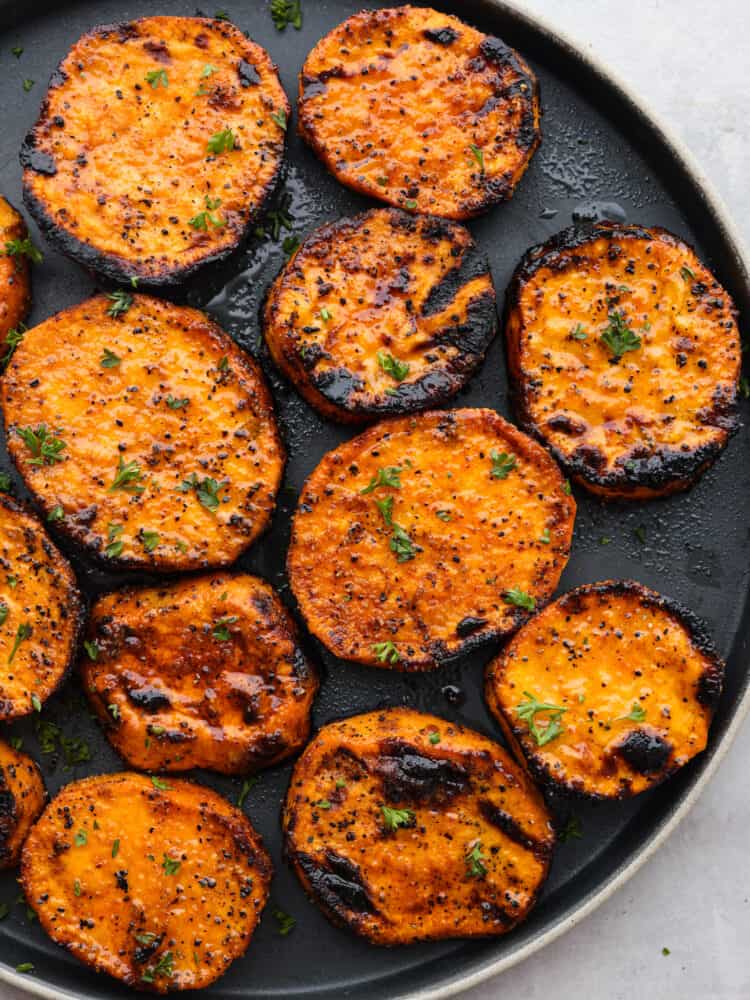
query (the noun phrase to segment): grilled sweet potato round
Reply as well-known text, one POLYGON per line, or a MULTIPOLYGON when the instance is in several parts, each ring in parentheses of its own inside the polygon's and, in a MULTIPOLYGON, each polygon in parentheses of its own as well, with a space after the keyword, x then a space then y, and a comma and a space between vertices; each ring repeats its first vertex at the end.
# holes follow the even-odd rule
POLYGON ((246 950, 267 898, 272 866, 259 837, 244 814, 210 789, 189 782, 159 779, 125 772, 91 777, 66 785, 44 812, 27 839, 22 855, 21 880, 26 897, 47 933, 83 962, 136 988, 165 993, 169 990, 199 989, 213 982, 246 950))
POLYGON ((283 471, 284 455, 274 417, 272 401, 257 364, 202 313, 146 296, 100 295, 60 313, 29 331, 13 357, 3 381, 3 404, 9 449, 18 469, 55 524, 98 557, 116 565, 175 570, 231 564, 268 524, 283 471))
POLYGON ((488 704, 521 759, 525 756, 531 773, 541 781, 564 790, 598 798, 625 798, 643 791, 674 773, 705 747, 709 725, 721 691, 724 668, 702 626, 689 611, 635 582, 603 582, 579 587, 548 606, 519 631, 487 669, 486 690, 488 704))
POLYGON ((142 769, 179 771, 198 766, 232 775, 257 770, 287 758, 309 738, 311 704, 317 689, 317 675, 300 648, 293 620, 272 588, 255 576, 236 574, 198 577, 158 587, 125 590, 101 597, 92 608, 86 655, 82 669, 85 690, 96 713, 104 723, 109 741, 131 766, 142 769))
POLYGON ((31 827, 43 809, 47 799, 45 785, 38 767, 30 757, 13 749, 10 745, 0 739, 0 868, 14 867, 18 862, 22 846, 31 827))
POLYGON ((428 413, 381 423, 327 454, 305 483, 294 519, 288 565, 291 586, 311 632, 337 656, 375 666, 405 670, 431 669, 487 639, 501 637, 515 630, 536 606, 551 597, 568 557, 576 507, 554 462, 540 446, 489 409, 466 409, 428 413))
POLYGON ((0 669, 0 719, 5 720, 28 714, 39 708, 61 683, 76 652, 83 611, 73 572, 65 558, 47 537, 41 524, 11 499, 1 496, 0 501, 0 669))
POLYGON ((406 5, 389 9, 365 10, 347 19, 322 39, 308 55, 299 78, 299 131, 342 184, 405 209, 457 219, 469 218, 510 197, 540 141, 537 80, 521 57, 496 37, 487 36, 450 15, 406 5))
POLYGON ((465 384, 482 360, 497 327, 494 289, 487 261, 464 226, 434 218, 415 217, 395 209, 379 209, 323 226, 310 235, 278 276, 266 301, 264 332, 273 359, 311 405, 329 417, 343 421, 362 421, 426 408, 450 398, 465 384))
POLYGON ((502 747, 476 732, 411 709, 395 708, 354 717, 325 726, 308 746, 294 769, 283 816, 285 851, 310 898, 333 920, 379 945, 405 944, 419 940, 505 934, 528 915, 546 878, 554 837, 542 797, 502 747))
POLYGON ((716 458, 737 426, 736 405, 741 352, 733 301, 686 243, 662 229, 604 223, 565 230, 542 246, 530 249, 519 266, 509 289, 506 332, 508 353, 518 417, 525 429, 539 437, 573 477, 590 491, 612 499, 647 499, 687 488, 716 458))
POLYGON ((136 277, 151 285, 170 285, 183 280, 202 264, 224 257, 239 245, 274 186, 282 163, 289 104, 268 54, 231 23, 199 17, 149 17, 125 23, 96 27, 79 39, 54 74, 38 120, 27 137, 22 151, 24 201, 47 237, 72 258, 118 281, 136 277))
POLYGON ((27 227, 21 215, 0 195, 0 346, 5 341, 9 331, 18 329, 26 318, 31 304, 29 260, 34 251, 29 239, 27 227))

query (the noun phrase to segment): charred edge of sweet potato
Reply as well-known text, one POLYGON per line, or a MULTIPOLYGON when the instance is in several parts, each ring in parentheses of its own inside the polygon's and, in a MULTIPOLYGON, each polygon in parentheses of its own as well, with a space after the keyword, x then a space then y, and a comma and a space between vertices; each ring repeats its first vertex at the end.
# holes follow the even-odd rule
MULTIPOLYGON (((479 58, 498 67, 509 66, 518 77, 508 90, 520 90, 523 84, 527 89, 527 96, 521 125, 516 140, 517 147, 526 156, 518 172, 511 176, 505 175, 490 180, 481 177, 482 196, 460 206, 459 213, 454 218, 469 219, 478 216, 494 205, 510 199, 518 182, 530 164, 533 154, 541 143, 542 138, 540 125, 541 107, 539 82, 532 70, 517 52, 496 36, 485 35, 479 47, 479 58)), ((318 138, 314 129, 308 127, 306 108, 307 100, 326 93, 326 79, 342 77, 344 73, 340 63, 316 75, 304 73, 305 63, 299 73, 298 99, 298 133, 340 182, 351 189, 374 196, 397 207, 397 200, 345 176, 341 175, 337 167, 338 162, 333 152, 329 152, 318 138)), ((392 20, 392 9, 367 11, 374 28, 392 20)), ((456 36, 447 42, 425 31, 425 37, 440 47, 452 44, 456 36)), ((448 27, 444 30, 453 34, 453 29, 448 27)), ((335 28, 328 34, 334 34, 339 28, 335 28)))
MULTIPOLYGON (((282 146, 276 169, 261 195, 256 211, 247 217, 233 244, 208 254, 188 266, 165 265, 158 274, 149 273, 118 255, 101 251, 75 236, 50 215, 44 202, 33 193, 26 182, 26 170, 53 176, 56 172, 55 160, 51 155, 37 148, 37 131, 42 120, 48 113, 49 101, 46 95, 42 102, 37 120, 27 133, 22 143, 19 158, 23 170, 22 183, 22 202, 36 222, 43 236, 55 249, 84 267, 89 268, 106 279, 117 284, 130 283, 133 278, 137 279, 140 290, 177 288, 209 265, 220 263, 241 250, 251 236, 256 223, 269 207, 285 168, 286 144, 286 131, 281 141, 282 146)), ((137 20, 96 26, 79 38, 75 44, 90 36, 119 33, 123 42, 134 36, 133 26, 137 20)), ((61 86, 68 78, 62 67, 67 53, 50 76, 48 91, 61 86)), ((223 21, 209 18, 192 18, 204 21, 215 29, 219 26, 222 34, 231 35, 223 21)))
MULTIPOLYGON (((728 441, 741 427, 738 412, 739 389, 737 385, 729 397, 723 392, 716 392, 712 409, 701 414, 702 423, 719 428, 727 434, 723 442, 712 442, 687 453, 663 447, 645 457, 638 456, 635 450, 620 460, 616 471, 598 474, 586 451, 576 457, 565 455, 551 443, 531 415, 527 382, 518 366, 514 364, 510 325, 511 314, 519 307, 523 286, 543 267, 561 271, 584 260, 583 255, 576 253, 597 238, 654 240, 655 235, 673 245, 695 253, 691 245, 662 227, 645 227, 606 221, 583 223, 569 227, 527 251, 513 273, 505 297, 502 322, 506 337, 506 354, 512 374, 510 396, 519 424, 523 430, 544 445, 570 477, 605 499, 617 500, 658 498, 689 489, 722 453, 728 441)), ((736 317, 737 311, 733 304, 732 313, 736 317)))
MULTIPOLYGON (((495 288, 469 301, 465 321, 442 329, 437 340, 460 347, 461 354, 446 369, 429 370, 415 382, 406 382, 395 385, 392 393, 378 397, 373 394, 366 400, 351 398, 362 384, 357 375, 343 367, 315 376, 314 368, 321 355, 315 355, 310 363, 303 362, 295 352, 280 350, 284 370, 298 391, 329 418, 346 423, 359 423, 421 411, 440 404, 455 396, 481 365, 498 329, 495 288)), ((428 316, 448 306, 463 286, 486 274, 492 280, 489 259, 472 238, 458 266, 447 272, 431 290, 421 309, 421 315, 428 316)), ((390 213, 390 227, 419 235, 429 241, 451 240, 458 223, 437 217, 411 215, 393 206, 384 210, 390 213)), ((296 253, 295 257, 337 237, 343 231, 356 231, 373 214, 371 210, 323 226, 309 236, 296 253)), ((260 308, 261 326, 267 328, 277 324, 279 308, 275 289, 289 269, 295 267, 293 258, 268 289, 260 308)))
MULTIPOLYGON (((4 778, 4 768, 0 765, 0 870, 5 870, 17 866, 20 860, 20 854, 24 844, 20 843, 15 858, 11 854, 8 844, 16 830, 18 821, 17 796, 4 778), (8 829, 7 819, 11 823, 8 829)), ((49 802, 50 798, 42 772, 38 763, 28 755, 19 751, 23 761, 20 766, 24 768, 30 767, 38 779, 42 790, 41 802, 30 825, 34 824, 49 802)), ((23 779, 28 781, 28 776, 23 779)))
MULTIPOLYGON (((15 259, 15 267, 21 276, 23 289, 19 316, 14 325, 25 322, 31 310, 32 300, 32 268, 27 257, 19 254, 15 259)), ((4 201, 18 217, 16 224, 19 237, 23 239, 29 236, 27 223, 20 211, 11 200, 4 195, 0 194, 0 198, 4 201)))
MULTIPOLYGON (((699 679, 696 692, 697 701, 708 710, 712 718, 721 696, 725 666, 702 619, 675 599, 660 594, 633 580, 616 580, 582 585, 560 597, 557 602, 558 606, 573 615, 580 612, 580 599, 588 595, 637 596, 643 606, 658 608, 677 621, 687 632, 695 649, 709 660, 709 665, 699 679)), ((582 801, 621 801, 633 796, 628 785, 622 785, 615 795, 581 790, 574 782, 561 780, 532 749, 527 753, 521 738, 528 735, 528 729, 515 723, 499 703, 494 690, 496 657, 488 664, 485 674, 484 694, 489 711, 497 721, 516 759, 534 781, 549 794, 558 793, 564 798, 582 801)), ((650 783, 650 787, 655 787, 679 771, 683 765, 673 765, 662 770, 650 783)))
MULTIPOLYGON (((68 619, 72 625, 70 652, 68 659, 56 682, 45 697, 45 702, 59 691, 70 675, 77 661, 86 623, 87 610, 79 590, 76 576, 68 560, 49 537, 38 517, 29 504, 23 503, 5 495, 0 495, 0 504, 11 512, 22 514, 33 518, 37 525, 45 555, 66 578, 68 583, 66 599, 64 603, 67 609, 68 619)), ((0 722, 30 715, 34 710, 30 704, 27 712, 15 712, 11 715, 5 715, 2 710, 3 703, 0 701, 0 722)))

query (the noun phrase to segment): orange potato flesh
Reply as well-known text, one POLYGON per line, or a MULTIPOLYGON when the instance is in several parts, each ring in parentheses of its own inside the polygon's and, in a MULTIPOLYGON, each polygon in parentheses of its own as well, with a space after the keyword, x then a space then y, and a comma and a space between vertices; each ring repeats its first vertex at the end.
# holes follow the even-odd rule
POLYGON ((30 757, 13 749, 10 745, 0 739, 0 868, 9 868, 17 864, 23 844, 30 829, 42 810, 47 800, 45 785, 38 767, 30 757))
POLYGON ((737 425, 735 412, 741 359, 740 341, 732 300, 687 244, 663 230, 601 223, 593 228, 564 231, 544 246, 529 250, 511 285, 506 335, 517 408, 522 425, 548 444, 559 461, 585 488, 609 498, 645 499, 688 487, 716 457, 737 425), (639 345, 617 358, 604 340, 619 315, 639 345))
POLYGON ((47 512, 63 508, 54 524, 99 557, 113 564, 176 570, 229 564, 236 559, 268 525, 283 471, 284 455, 275 421, 271 397, 257 365, 202 313, 136 294, 128 310, 113 318, 111 300, 102 294, 62 312, 29 331, 15 353, 3 381, 3 405, 10 453, 27 483, 47 512), (41 426, 66 446, 43 463, 18 431, 41 426), (116 486, 119 470, 136 462, 135 477, 116 486))
POLYGON ((407 210, 459 219, 469 218, 510 197, 540 141, 537 80, 521 57, 497 38, 487 36, 454 17, 430 9, 407 6, 356 13, 326 35, 310 52, 300 74, 299 103, 299 132, 341 182, 361 192, 407 210))
POLYGON ((328 453, 306 481, 294 519, 288 565, 291 586, 310 631, 335 655, 369 665, 402 669, 430 669, 487 638, 497 638, 514 630, 527 618, 530 603, 542 604, 552 595, 569 555, 575 508, 558 469, 544 449, 489 409, 469 409, 431 413, 384 422, 328 453), (400 485, 368 487, 389 469, 397 469, 400 485), (502 478, 493 455, 516 464, 502 478), (404 559, 408 545, 397 538, 399 530, 407 534, 413 556, 404 559), (529 600, 513 603, 509 592, 518 590, 529 600))
POLYGON ((526 758, 535 777, 556 787, 598 798, 620 798, 637 794, 665 779, 705 748, 709 726, 721 690, 723 667, 700 624, 685 610, 637 583, 609 582, 580 587, 549 605, 520 630, 487 669, 487 701, 511 742, 526 758), (530 723, 518 710, 532 698, 565 712, 541 711, 530 723), (548 739, 544 731, 554 723, 560 732, 548 739))
POLYGON ((26 841, 22 855, 21 882, 28 901, 51 938, 93 969, 105 972, 132 987, 163 993, 171 990, 204 988, 220 976, 232 961, 245 952, 266 901, 273 868, 260 839, 245 816, 212 790, 188 782, 158 779, 126 772, 92 777, 66 785, 47 808, 26 841))
POLYGON ((29 714, 38 709, 62 682, 75 654, 83 615, 83 611, 73 572, 65 558, 47 537, 41 524, 11 499, 3 496, 0 500, 0 643, 0 719, 6 720, 29 714))
POLYGON ((104 725, 108 739, 130 765, 139 769, 180 771, 199 766, 229 774, 241 774, 271 765, 291 755, 309 736, 311 707, 317 688, 317 676, 299 646, 293 620, 271 587, 256 577, 238 574, 194 578, 165 586, 119 591, 100 598, 93 607, 88 637, 96 659, 82 658, 82 676, 87 696, 104 725))
POLYGON ((465 227, 434 218, 414 217, 393 209, 379 209, 326 225, 309 235, 276 280, 266 301, 264 334, 274 361, 310 403, 331 419, 360 421, 422 409, 455 395, 479 365, 496 330, 495 294, 488 264, 465 227))
POLYGON ((42 110, 23 151, 25 202, 41 226, 73 258, 121 280, 136 276, 156 285, 184 278, 201 263, 223 255, 237 245, 274 186, 283 159, 286 118, 291 110, 269 55, 231 23, 199 17, 150 17, 121 24, 94 28, 76 42, 53 77, 42 110), (211 139, 231 129, 232 147, 210 148, 211 139), (203 214, 203 224, 190 224, 203 214))
POLYGON ((330 919, 381 945, 404 944, 419 940, 504 934, 528 915, 546 876, 554 837, 542 797, 503 748, 475 732, 416 711, 396 708, 353 717, 324 727, 306 749, 295 768, 286 801, 283 819, 286 852, 308 894, 330 919), (407 810, 394 830, 392 810, 407 810))
MULTIPOLYGON (((31 301, 29 260, 26 254, 9 252, 14 248, 10 244, 17 246, 17 241, 24 241, 28 236, 28 231, 22 216, 0 195, 0 345, 4 342, 9 331, 20 327, 28 313, 31 301)), ((3 354, 7 353, 4 347, 3 354)))

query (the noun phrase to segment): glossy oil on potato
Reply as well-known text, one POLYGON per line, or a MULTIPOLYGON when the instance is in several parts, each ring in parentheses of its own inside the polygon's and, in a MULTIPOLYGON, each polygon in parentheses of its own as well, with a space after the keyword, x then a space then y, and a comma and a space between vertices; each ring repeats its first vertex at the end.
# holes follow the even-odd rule
POLYGON ((284 455, 274 416, 272 400, 257 364, 203 313, 143 295, 134 295, 122 312, 110 296, 99 295, 60 313, 29 331, 16 351, 3 380, 3 405, 9 451, 24 479, 56 526, 107 564, 169 570, 202 568, 232 563, 268 525, 283 471, 284 455))
POLYGON ((311 405, 330 418, 342 421, 365 421, 427 408, 455 395, 481 363, 497 326, 495 294, 487 261, 464 226, 434 218, 415 217, 395 209, 380 209, 325 225, 308 236, 273 284, 265 306, 264 334, 274 361, 311 405))
POLYGON ((41 812, 47 800, 45 785, 38 767, 31 757, 14 749, 4 741, 0 739, 0 868, 14 867, 18 862, 22 846, 31 827, 41 812))
POLYGON ((200 17, 151 17, 94 28, 79 39, 54 73, 38 120, 26 138, 21 157, 24 170, 24 201, 47 236, 72 258, 119 281, 136 277, 151 285, 168 285, 185 279, 201 264, 224 257, 240 243, 274 187, 282 162, 289 104, 268 54, 231 23, 200 17))
POLYGON ((555 601, 522 628, 487 669, 486 689, 488 703, 512 745, 527 761, 534 778, 560 789, 597 798, 623 798, 642 792, 670 776, 705 748, 709 726, 721 691, 724 667, 701 623, 687 610, 635 582, 603 582, 580 587, 555 601), (529 718, 527 706, 534 701, 548 706, 529 718))
POLYGON ((272 865, 259 837, 244 814, 212 790, 193 783, 125 772, 91 777, 67 784, 48 806, 26 841, 22 854, 21 883, 28 902, 51 938, 96 971, 105 972, 133 988, 159 992, 206 987, 246 950, 267 899, 272 865))
POLYGON ((62 682, 76 653, 83 616, 83 609, 73 572, 65 558, 49 539, 38 520, 10 498, 2 496, 0 500, 0 552, 2 568, 0 575, 0 719, 5 720, 29 714, 38 709, 62 682))
POLYGON ((131 766, 141 769, 178 771, 201 767, 229 774, 242 774, 275 764, 299 749, 309 735, 311 705, 317 689, 317 675, 299 645, 294 622, 273 589, 261 579, 245 574, 202 576, 157 587, 127 589, 101 597, 93 607, 88 628, 88 654, 82 657, 82 685, 113 746, 131 766))
POLYGON ((686 243, 664 230, 602 223, 567 230, 526 254, 509 288, 506 332, 509 364, 518 416, 523 428, 541 438, 574 479, 593 492, 611 499, 646 499, 685 489, 715 460, 738 425, 736 411, 741 352, 734 302, 686 243))
POLYGON ((486 35, 450 15, 407 5, 388 9, 360 11, 335 28, 312 49, 301 70, 299 92, 299 131, 342 184, 400 208, 458 219, 473 217, 496 203, 510 198, 540 141, 537 81, 523 59, 500 39, 486 35))
POLYGON ((487 408, 427 413, 383 422, 328 453, 306 481, 294 519, 288 559, 289 581, 310 631, 336 656, 375 666, 405 670, 431 669, 490 638, 499 638, 515 630, 536 606, 545 603, 554 591, 569 554, 576 506, 555 463, 542 447, 487 408))
POLYGON ((310 898, 333 920, 379 945, 406 944, 420 940, 505 934, 528 915, 547 874, 554 837, 542 797, 520 768, 500 746, 480 734, 433 716, 400 707, 353 717, 324 727, 304 752, 293 772, 283 816, 285 851, 310 898))
MULTIPOLYGON (((22 252, 24 241, 28 239, 28 231, 22 216, 10 205, 6 199, 0 196, 0 345, 2 345, 9 331, 18 329, 26 318, 31 304, 30 281, 30 271, 28 254, 22 252)), ((3 348, 2 353, 6 354, 7 348, 3 348)))

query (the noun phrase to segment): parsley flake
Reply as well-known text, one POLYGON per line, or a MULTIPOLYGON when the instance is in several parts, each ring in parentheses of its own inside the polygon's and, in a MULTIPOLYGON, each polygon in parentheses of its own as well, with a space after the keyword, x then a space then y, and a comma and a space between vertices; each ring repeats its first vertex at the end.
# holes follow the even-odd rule
POLYGON ((527 691, 523 691, 528 701, 520 703, 516 708, 517 716, 528 724, 530 734, 540 747, 545 745, 557 737, 564 731, 560 721, 567 708, 549 703, 540 702, 535 696, 527 691), (541 729, 536 722, 536 716, 541 714, 546 716, 546 725, 541 729))
POLYGON ((157 89, 161 86, 167 89, 168 85, 168 77, 167 72, 163 69, 146 72, 145 79, 153 89, 157 89))
POLYGON ((296 925, 296 918, 276 907, 273 911, 273 915, 278 923, 278 927, 277 931, 279 935, 286 936, 291 932, 296 925))
POLYGON ((506 479, 512 470, 516 468, 517 462, 515 455, 502 452, 499 453, 495 450, 491 450, 490 455, 492 463, 492 468, 489 476, 494 479, 506 479))
POLYGON ((109 349, 104 347, 102 356, 100 359, 100 366, 106 368, 111 368, 119 366, 122 359, 109 349))
POLYGON ((234 624, 238 621, 238 616, 234 615, 220 617, 215 623, 211 634, 213 638, 219 641, 230 641, 231 635, 228 626, 234 624))
POLYGON ((270 12, 275 28, 279 31, 284 31, 288 25, 293 26, 296 30, 300 30, 302 22, 301 0, 271 0, 270 8, 270 12))
POLYGON ((391 376, 396 382, 401 382, 405 379, 409 372, 410 366, 408 362, 401 361, 387 352, 381 350, 377 352, 377 360, 383 372, 391 376))
POLYGON ((609 350, 611 354, 610 362, 618 363, 626 352, 635 351, 641 347, 641 338, 628 327, 625 316, 621 311, 613 310, 609 315, 609 323, 600 338, 602 342, 609 350))
POLYGON ((165 852, 163 855, 162 867, 166 875, 173 875, 177 874, 181 866, 181 862, 171 858, 165 852))
POLYGON ((24 256, 28 258, 32 263, 37 264, 41 263, 43 259, 43 255, 34 245, 30 237, 6 241, 5 248, 5 252, 7 256, 19 257, 24 256))
POLYGON ((277 112, 273 112, 269 115, 271 119, 282 131, 286 132, 288 124, 286 110, 283 108, 279 108, 277 112))
POLYGON ((109 493, 119 489, 134 495, 141 495, 146 488, 140 484, 145 478, 137 461, 133 460, 126 463, 123 459, 123 454, 118 454, 118 466, 114 480, 108 490, 109 493))
POLYGON ((237 807, 241 809, 248 794, 258 781, 258 777, 252 777, 243 781, 242 787, 237 802, 237 807))
POLYGON ((226 151, 233 151, 237 146, 236 138, 231 128, 226 128, 210 137, 207 144, 207 153, 220 154, 226 151))
MULTIPOLYGON (((18 625, 12 648, 7 660, 7 664, 11 664, 22 642, 31 637, 32 633, 32 627, 30 623, 25 622, 18 625)), ((31 698, 32 704, 36 708, 34 704, 34 699, 39 700, 37 696, 32 694, 31 698)), ((41 703, 40 706, 37 710, 41 710, 41 703)))
POLYGON ((522 608, 526 610, 533 611, 536 605, 535 598, 527 593, 517 588, 512 588, 504 593, 503 597, 506 603, 522 608))
POLYGON ((106 294, 111 304, 106 310, 106 314, 114 318, 124 315, 129 310, 133 303, 133 294, 120 290, 106 294))
POLYGON ((32 455, 29 464, 38 466, 53 465, 57 462, 63 462, 61 452, 67 447, 66 442, 50 433, 44 424, 39 424, 36 429, 31 427, 21 428, 16 428, 16 432, 32 455))
POLYGON ((638 701, 633 701, 630 712, 627 714, 619 717, 614 721, 619 721, 628 720, 638 722, 642 722, 646 717, 646 711, 638 701))
POLYGON ((197 214, 189 220, 189 225, 197 230, 208 231, 209 224, 216 228, 222 228, 226 225, 225 221, 218 216, 215 211, 221 204, 221 198, 212 199, 207 194, 205 197, 205 210, 197 214))
POLYGON ((83 644, 86 652, 91 661, 95 661, 98 659, 99 649, 96 641, 85 640, 83 644))
POLYGON ((372 644, 372 650, 375 654, 379 662, 395 664, 400 661, 400 655, 394 643, 391 640, 383 642, 372 644))
POLYGON ((401 488, 400 475, 403 471, 403 468, 399 466, 391 466, 379 469, 377 475, 373 477, 367 487, 360 490, 360 495, 365 495, 373 492, 377 489, 381 487, 401 488))
POLYGON ((465 855, 465 861, 467 868, 466 873, 467 877, 481 879, 485 877, 487 873, 487 869, 484 863, 487 859, 483 854, 481 841, 476 841, 469 846, 465 855))
POLYGON ((415 813, 408 808, 400 809, 393 808, 383 805, 381 809, 385 826, 389 832, 394 832, 398 829, 411 827, 415 825, 415 813))
POLYGON ((485 171, 484 156, 483 150, 478 146, 472 143, 469 147, 472 155, 479 166, 481 174, 483 175, 485 171))

